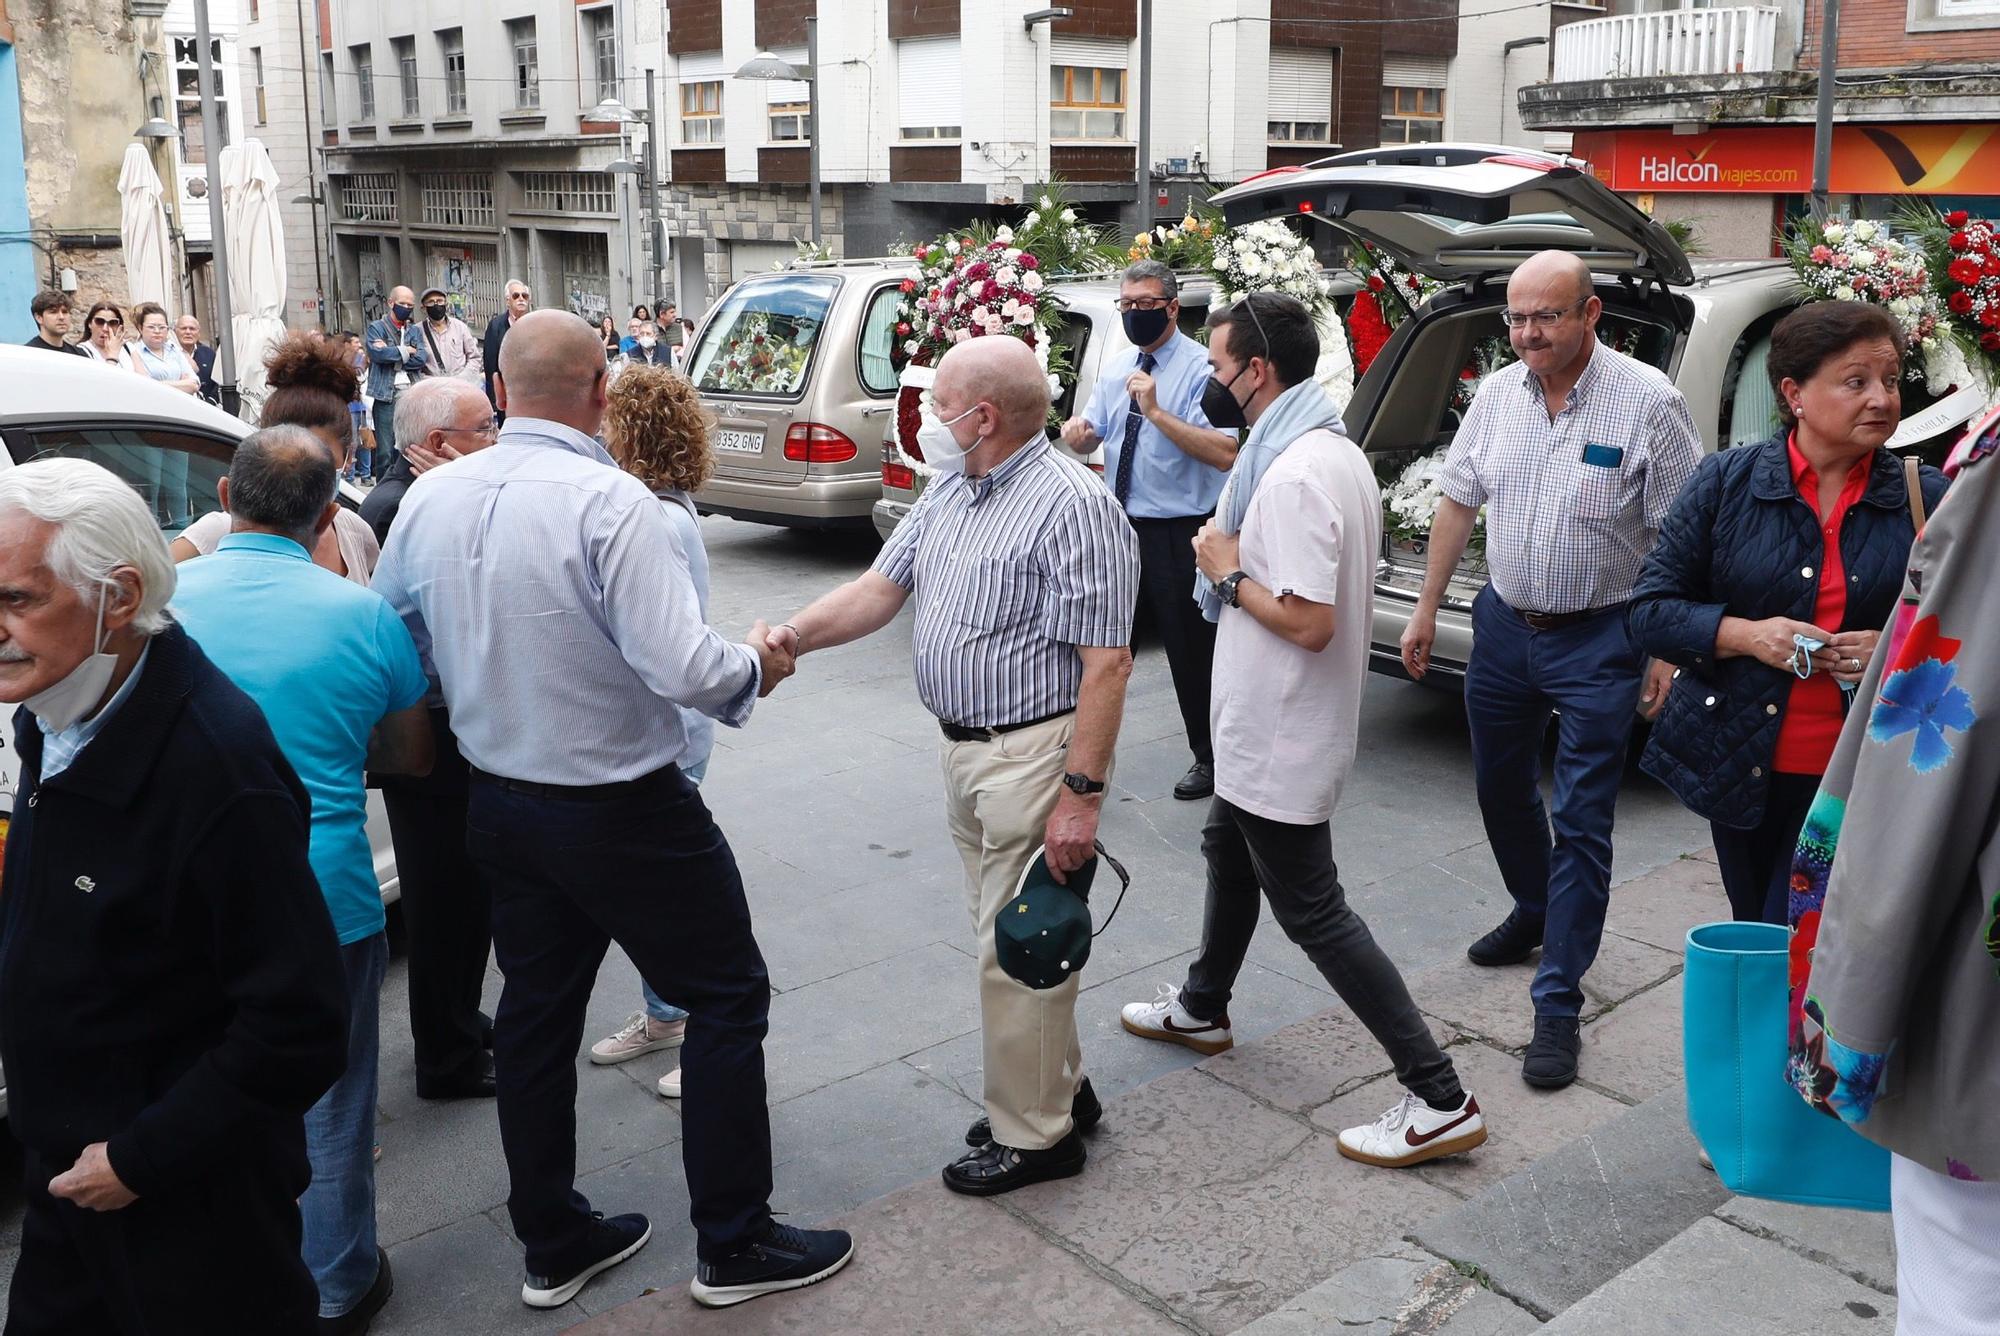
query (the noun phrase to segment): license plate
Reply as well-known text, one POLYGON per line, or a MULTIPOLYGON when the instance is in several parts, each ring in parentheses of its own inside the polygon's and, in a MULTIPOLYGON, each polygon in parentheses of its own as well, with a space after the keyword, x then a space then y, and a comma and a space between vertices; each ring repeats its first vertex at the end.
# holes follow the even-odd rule
POLYGON ((762 454, 764 446, 764 437, 762 432, 742 430, 719 429, 715 434, 716 448, 726 451, 753 454, 762 454))

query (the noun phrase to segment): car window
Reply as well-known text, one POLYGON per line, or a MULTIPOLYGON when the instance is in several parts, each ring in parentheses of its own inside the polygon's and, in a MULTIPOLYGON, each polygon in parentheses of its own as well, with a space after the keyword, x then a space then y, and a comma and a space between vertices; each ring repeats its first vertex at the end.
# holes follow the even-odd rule
POLYGON ((1078 311, 1065 311, 1053 334, 1053 344, 1065 354, 1061 364, 1069 369, 1068 374, 1059 377, 1060 390, 1052 408, 1053 418, 1066 421, 1077 409, 1080 385, 1077 370, 1083 366, 1093 326, 1088 316, 1078 311))
POLYGON ((1767 440, 1780 426, 1778 398, 1769 380, 1768 363, 1772 331, 1779 319, 1789 312, 1789 308, 1765 315, 1749 327, 1737 343, 1724 370, 1720 394, 1722 408, 1719 439, 1722 449, 1767 440))
POLYGON ((135 426, 70 428, 54 426, 28 429, 26 447, 13 450, 18 464, 41 458, 75 458, 98 464, 133 486, 146 501, 167 538, 175 537, 200 517, 221 509, 216 483, 227 474, 234 444, 217 438, 172 429, 135 426))
POLYGON ((899 287, 891 285, 880 289, 872 295, 863 319, 859 348, 859 380, 870 394, 890 394, 898 390, 898 373, 892 362, 896 318, 902 295, 899 287))
POLYGON ((840 280, 828 275, 796 273, 743 283, 731 288, 704 327, 698 345, 689 358, 690 377, 700 390, 730 394, 796 396, 804 390, 816 344, 840 280))

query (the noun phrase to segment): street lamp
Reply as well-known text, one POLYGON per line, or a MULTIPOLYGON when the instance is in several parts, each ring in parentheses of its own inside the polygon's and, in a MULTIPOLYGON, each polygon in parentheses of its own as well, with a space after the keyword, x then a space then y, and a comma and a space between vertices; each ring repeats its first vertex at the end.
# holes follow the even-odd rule
POLYGON ((152 99, 152 114, 134 133, 135 138, 143 140, 160 141, 177 137, 178 131, 162 115, 162 100, 157 96, 152 99))
POLYGON ((807 17, 806 25, 807 68, 802 70, 768 51, 761 52, 737 70, 734 78, 765 82, 778 81, 803 82, 808 88, 808 122, 810 236, 816 251, 821 241, 820 201, 821 197, 817 67, 816 17, 807 17))
MULTIPOLYGON (((620 124, 621 152, 626 150, 623 126, 633 124, 647 127, 647 153, 644 162, 621 156, 603 168, 610 175, 633 175, 635 188, 643 193, 644 225, 655 249, 651 283, 652 299, 658 300, 659 241, 654 221, 657 214, 657 187, 652 180, 653 155, 656 150, 652 138, 652 111, 629 108, 614 95, 605 97, 600 103, 582 114, 583 121, 620 124)), ((637 254, 629 251, 636 270, 637 254)), ((635 272, 633 288, 637 289, 637 276, 635 272)), ((649 103, 651 74, 649 70, 649 103)))

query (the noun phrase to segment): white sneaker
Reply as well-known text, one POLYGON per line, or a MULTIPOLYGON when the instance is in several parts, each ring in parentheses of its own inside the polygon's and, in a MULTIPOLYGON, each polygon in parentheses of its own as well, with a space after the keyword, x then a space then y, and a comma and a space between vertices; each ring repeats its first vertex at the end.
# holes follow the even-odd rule
POLYGON ((657 1094, 666 1099, 680 1099, 682 1092, 682 1069, 678 1067, 659 1079, 656 1085, 657 1094))
POLYGON ((1233 1037, 1226 1013, 1211 1022, 1197 1020, 1180 1006, 1178 1000, 1180 988, 1162 983, 1154 1001, 1128 1004, 1122 1008, 1121 1019, 1124 1030, 1142 1037, 1181 1044, 1209 1056, 1230 1049, 1233 1045, 1233 1037))
POLYGON ((621 1030, 594 1045, 590 1051, 590 1062, 599 1065, 615 1065, 655 1051, 677 1047, 684 1042, 686 1021, 658 1022, 642 1012, 633 1015, 621 1030))
POLYGON ((1389 1167, 1405 1167, 1470 1150, 1486 1141, 1488 1133, 1479 1107, 1469 1092, 1458 1109, 1437 1110, 1407 1091, 1398 1102, 1372 1124, 1342 1130, 1338 1137, 1338 1149, 1342 1156, 1368 1164, 1389 1167))

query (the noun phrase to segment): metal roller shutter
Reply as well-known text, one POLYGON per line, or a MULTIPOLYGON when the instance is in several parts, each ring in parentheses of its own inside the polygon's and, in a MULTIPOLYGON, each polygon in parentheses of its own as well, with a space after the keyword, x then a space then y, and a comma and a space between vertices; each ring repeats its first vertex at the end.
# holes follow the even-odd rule
MULTIPOLYGON (((772 106, 808 103, 810 96, 809 86, 803 81, 773 80, 768 83, 767 103, 772 106)), ((807 54, 804 47, 775 49, 772 54, 798 69, 803 69, 807 64, 807 54)))
POLYGON ((1075 66, 1097 68, 1126 69, 1130 61, 1131 43, 1122 40, 1056 35, 1051 38, 1050 63, 1055 66, 1075 66))
POLYGON ((962 66, 958 36, 905 39, 897 43, 899 119, 900 126, 917 128, 962 126, 962 66))
POLYGON ((1447 85, 1447 61, 1446 57, 1384 53, 1382 81, 1384 87, 1427 88, 1444 89, 1447 85))
POLYGON ((1331 119, 1333 98, 1333 52, 1329 49, 1272 47, 1270 54, 1271 61, 1267 119, 1274 121, 1321 122, 1331 119))

